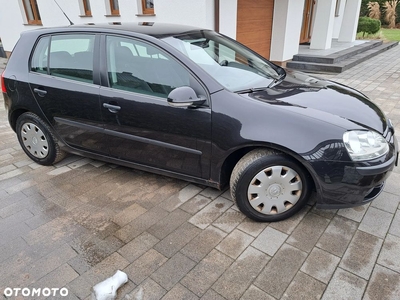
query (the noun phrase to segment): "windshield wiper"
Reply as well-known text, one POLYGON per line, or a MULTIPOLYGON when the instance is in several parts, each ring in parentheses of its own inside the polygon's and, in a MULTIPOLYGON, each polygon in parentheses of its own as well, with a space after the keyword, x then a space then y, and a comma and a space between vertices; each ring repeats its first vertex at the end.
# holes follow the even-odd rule
POLYGON ((268 88, 269 86, 267 87, 261 87, 255 88, 251 88, 235 91, 235 93, 242 94, 251 93, 259 91, 262 91, 268 88))
POLYGON ((269 88, 271 88, 275 86, 281 82, 282 82, 285 77, 286 77, 286 72, 282 73, 277 77, 275 78, 274 79, 268 87, 269 88))

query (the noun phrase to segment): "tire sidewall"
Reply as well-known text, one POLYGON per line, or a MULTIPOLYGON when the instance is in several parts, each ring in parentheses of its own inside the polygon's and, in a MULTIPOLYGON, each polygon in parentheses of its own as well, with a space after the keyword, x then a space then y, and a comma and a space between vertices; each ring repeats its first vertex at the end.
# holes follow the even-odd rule
POLYGON ((242 173, 238 182, 236 190, 236 204, 241 211, 250 218, 257 221, 266 222, 273 222, 283 220, 292 216, 300 210, 308 199, 310 189, 309 186, 309 181, 308 177, 302 168, 296 163, 287 157, 279 154, 277 155, 263 156, 250 164, 242 173), (276 166, 279 165, 288 167, 297 172, 301 179, 302 185, 302 193, 299 199, 293 207, 282 213, 274 215, 267 215, 259 212, 252 207, 248 199, 248 188, 252 179, 261 171, 269 167, 276 166))
POLYGON ((55 161, 56 155, 56 146, 52 135, 49 131, 48 128, 42 120, 37 116, 31 113, 23 113, 17 120, 16 127, 16 131, 18 139, 20 145, 24 151, 33 161, 42 165, 51 165, 55 161), (48 155, 44 158, 38 158, 32 155, 29 151, 25 146, 21 134, 21 129, 25 123, 32 123, 39 127, 45 136, 47 140, 48 144, 48 155))

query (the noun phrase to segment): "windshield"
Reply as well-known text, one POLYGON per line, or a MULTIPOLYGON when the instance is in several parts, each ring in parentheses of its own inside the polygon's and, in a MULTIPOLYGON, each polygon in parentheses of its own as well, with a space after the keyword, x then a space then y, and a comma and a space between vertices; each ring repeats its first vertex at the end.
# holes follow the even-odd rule
POLYGON ((235 92, 252 89, 266 88, 282 77, 277 71, 279 68, 253 53, 240 44, 213 31, 201 30, 164 38, 163 40, 180 51, 202 68, 228 90, 235 92))

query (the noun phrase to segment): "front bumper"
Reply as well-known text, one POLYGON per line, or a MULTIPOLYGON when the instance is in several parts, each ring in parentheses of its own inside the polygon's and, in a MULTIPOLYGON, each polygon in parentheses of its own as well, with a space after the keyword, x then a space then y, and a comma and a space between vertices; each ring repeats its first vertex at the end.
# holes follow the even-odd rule
POLYGON ((385 181, 389 176, 394 167, 398 165, 398 160, 399 152, 397 138, 394 135, 390 137, 390 149, 388 154, 374 161, 370 162, 366 165, 361 165, 338 162, 317 162, 318 166, 318 181, 316 185, 317 189, 317 208, 328 209, 335 209, 352 207, 365 204, 376 198, 383 190, 385 181))

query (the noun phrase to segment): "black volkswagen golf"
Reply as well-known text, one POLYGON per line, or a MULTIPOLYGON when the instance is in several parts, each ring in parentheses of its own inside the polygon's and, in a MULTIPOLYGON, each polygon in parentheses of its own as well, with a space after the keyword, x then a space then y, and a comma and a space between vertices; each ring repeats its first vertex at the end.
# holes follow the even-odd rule
POLYGON ((94 24, 35 30, 23 33, 1 77, 1 83, 10 125, 16 133, 22 148, 31 159, 40 164, 49 165, 61 160, 67 152, 175 177, 221 189, 230 184, 232 197, 241 211, 250 218, 259 221, 277 221, 293 216, 307 201, 312 191, 317 192, 317 208, 340 208, 356 206, 369 202, 379 195, 390 172, 397 165, 398 147, 393 126, 378 107, 363 94, 346 86, 278 67, 236 41, 213 31, 185 26, 151 23, 127 24, 94 24))

